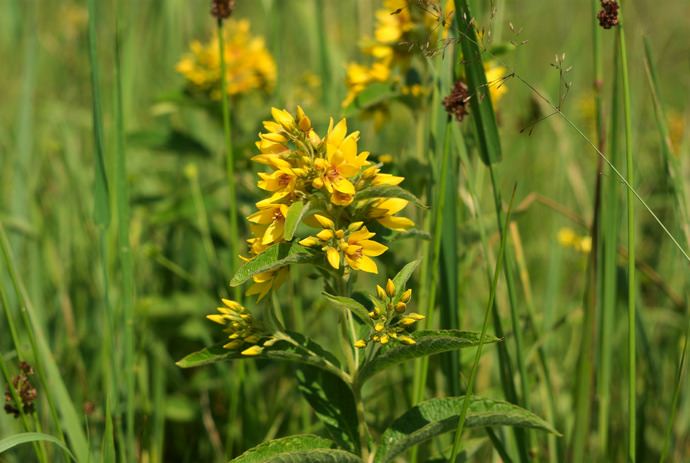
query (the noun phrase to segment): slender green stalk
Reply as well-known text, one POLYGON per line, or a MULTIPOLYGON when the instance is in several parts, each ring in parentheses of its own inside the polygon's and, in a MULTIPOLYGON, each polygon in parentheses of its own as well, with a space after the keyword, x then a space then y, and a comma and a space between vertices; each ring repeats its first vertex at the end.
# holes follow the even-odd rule
POLYGON ((507 237, 507 226, 510 222, 510 217, 515 191, 514 187, 506 216, 506 220, 501 235, 501 239, 497 261, 491 285, 489 298, 484 315, 480 337, 479 344, 477 348, 466 390, 465 395, 454 438, 453 445, 449 462, 454 463, 461 448, 461 439, 471 396, 472 396, 474 385, 483 348, 492 308, 494 304, 499 275, 500 275, 504 261, 504 255, 507 237))
MULTIPOLYGON (((513 258, 509 248, 504 254, 504 259, 507 261, 503 267, 503 271, 505 275, 511 318, 511 322, 516 351, 516 358, 520 379, 521 393, 521 397, 514 397, 516 403, 526 408, 529 408, 529 384, 524 359, 524 355, 522 335, 522 328, 519 322, 520 318, 517 312, 517 301, 513 271, 513 258)), ((504 215, 500 191, 496 177, 496 174, 492 164, 488 164, 496 214, 497 223, 499 231, 503 234, 503 231, 507 225, 504 215)), ((521 460, 523 463, 529 460, 527 445, 531 439, 531 432, 515 428, 516 439, 520 453, 521 460), (527 442, 524 438, 527 433, 527 442)))
MULTIPOLYGON (((227 92, 227 83, 225 49, 225 41, 223 24, 223 20, 219 18, 217 22, 217 32, 219 48, 221 71, 221 93, 223 124, 226 154, 226 168, 229 194, 228 198, 229 202, 230 224, 230 245, 232 258, 230 264, 230 274, 233 274, 237 267, 240 244, 238 226, 238 216, 235 171, 235 165, 232 138, 232 130, 229 103, 229 98, 227 92)), ((234 296, 237 301, 240 301, 242 296, 240 287, 234 288, 234 296)))
MULTIPOLYGON (((598 386, 599 405, 598 428, 599 454, 601 461, 607 461, 609 442, 609 424, 611 397, 611 370, 613 353, 612 342, 614 323, 614 314, 617 304, 618 235, 619 227, 619 208, 618 181, 614 175, 608 175, 604 184, 604 204, 601 221, 602 255, 601 263, 602 301, 600 319, 600 354, 598 386)), ((617 45, 614 54, 614 69, 612 73, 613 86, 612 95, 609 152, 611 162, 616 165, 619 156, 620 96, 619 54, 617 45)))
MULTIPOLYGON (((595 347, 595 339, 597 327, 597 320, 596 313, 598 301, 598 276, 601 268, 599 264, 600 224, 602 193, 602 177, 599 173, 603 170, 603 162, 602 158, 597 158, 597 166, 595 174, 595 186, 593 214, 590 230, 592 245, 588 258, 583 306, 584 310, 582 324, 580 349, 577 366, 577 372, 575 386, 575 419, 570 451, 570 458, 574 461, 582 461, 587 453, 587 443, 590 429, 594 379, 595 347)), ((600 90, 603 83, 600 31, 598 20, 592 20, 594 77, 593 86, 595 105, 596 142, 599 149, 604 151, 604 132, 600 90)), ((592 4, 595 13, 599 3, 595 0, 592 4)), ((596 13, 591 17, 596 18, 596 13)))
POLYGON ((321 82, 322 98, 326 109, 330 110, 333 98, 332 85, 332 75, 330 61, 330 57, 326 29, 326 15, 325 6, 329 3, 318 0, 314 0, 314 4, 316 16, 316 20, 310 19, 310 23, 313 23, 316 27, 317 42, 319 55, 318 59, 321 78, 321 82))
POLYGON ((119 9, 116 13, 115 36, 115 128, 116 132, 115 199, 117 211, 118 235, 118 253, 120 262, 122 283, 121 299, 123 336, 125 389, 126 431, 125 436, 127 455, 135 456, 135 430, 134 426, 135 408, 135 376, 134 359, 135 345, 134 330, 135 322, 134 299, 134 270, 129 235, 130 212, 129 207, 129 191, 127 177, 127 167, 123 99, 121 56, 121 37, 127 35, 121 33, 118 13, 119 9))
MULTIPOLYGON (((441 178, 434 209, 434 232, 431 251, 431 264, 430 281, 428 285, 428 298, 425 299, 425 305, 427 308, 427 313, 425 321, 427 327, 433 323, 435 316, 437 277, 438 272, 434 270, 439 268, 441 242, 444 216, 443 211, 445 200, 445 195, 447 176, 441 174, 441 178)), ((423 357, 419 363, 420 368, 416 371, 413 391, 414 403, 417 403, 423 399, 428 371, 428 357, 423 357)), ((450 153, 450 129, 452 126, 452 121, 448 121, 446 125, 446 131, 444 139, 444 145, 440 172, 445 172, 448 168, 450 153)))
MULTIPOLYGON (((629 385, 628 396, 628 460, 633 463, 636 461, 636 314, 635 310, 636 292, 635 242, 634 197, 630 187, 627 191, 628 266, 628 381, 629 385)), ((622 75, 624 122, 626 165, 626 180, 629 185, 634 185, 634 175, 631 112, 631 99, 624 25, 621 8, 619 12, 619 21, 618 32, 622 75)))

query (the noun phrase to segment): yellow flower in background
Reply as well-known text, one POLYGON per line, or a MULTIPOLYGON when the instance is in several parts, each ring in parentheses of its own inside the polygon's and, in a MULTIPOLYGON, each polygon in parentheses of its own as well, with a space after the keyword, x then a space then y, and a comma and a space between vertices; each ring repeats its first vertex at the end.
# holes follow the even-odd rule
POLYGON ((484 64, 485 73, 490 96, 492 104, 495 107, 508 90, 507 86, 505 84, 505 79, 507 72, 506 68, 497 64, 493 61, 489 61, 484 64))
POLYGON ((558 233, 558 242, 564 247, 575 249, 575 250, 584 254, 591 252, 592 246, 592 240, 590 236, 580 236, 571 229, 563 226, 558 233))
MULTIPOLYGON (((250 26, 248 20, 227 20, 224 27, 227 93, 232 96, 255 90, 270 90, 274 86, 276 78, 276 66, 273 58, 266 48, 263 37, 253 37, 250 33, 250 26)), ((220 99, 221 77, 221 66, 218 39, 215 38, 206 43, 195 40, 190 45, 190 51, 176 64, 176 70, 186 78, 189 87, 195 91, 208 94, 212 99, 220 99)))

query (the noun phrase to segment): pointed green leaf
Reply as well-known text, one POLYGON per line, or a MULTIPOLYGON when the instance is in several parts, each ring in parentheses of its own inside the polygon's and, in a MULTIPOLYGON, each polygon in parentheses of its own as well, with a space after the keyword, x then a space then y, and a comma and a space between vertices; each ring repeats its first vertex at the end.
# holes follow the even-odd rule
POLYGON ((338 450, 314 449, 314 450, 291 452, 281 454, 263 461, 269 463, 363 463, 361 458, 349 452, 342 450, 338 450))
POLYGON ((405 265, 392 280, 396 289, 396 296, 399 296, 404 290, 409 279, 420 263, 420 260, 415 260, 405 265))
POLYGON ((460 0, 455 12, 455 16, 460 32, 460 42, 466 77, 470 95, 471 118, 474 122, 479 141, 480 148, 479 152, 482 160, 486 165, 501 161, 501 148, 497 125, 482 60, 482 53, 479 47, 477 36, 467 0, 460 0))
POLYGON ((284 226, 284 239, 288 241, 292 240, 295 232, 302 219, 309 209, 309 203, 305 203, 302 201, 297 201, 289 206, 284 226))
POLYGON ((398 186, 392 185, 378 185, 365 188, 356 194, 355 200, 361 200, 379 198, 397 198, 404 199, 413 203, 420 207, 426 208, 426 206, 422 203, 420 199, 410 192, 398 186))
POLYGON ((339 306, 351 311, 363 322, 369 325, 373 326, 373 322, 369 315, 369 311, 360 303, 354 299, 348 297, 340 296, 335 296, 325 292, 322 293, 325 298, 339 306))
POLYGON ((234 287, 240 285, 248 280, 254 275, 276 269, 292 263, 303 263, 312 259, 313 255, 307 248, 296 243, 281 243, 272 246, 238 269, 229 284, 234 287))
POLYGON ((318 417, 324 424, 329 434, 340 447, 350 451, 359 453, 360 447, 356 406, 353 393, 349 385, 336 375, 308 365, 300 365, 296 371, 299 389, 318 417))
POLYGON ((176 363, 180 368, 189 368, 201 366, 217 362, 253 358, 292 362, 311 365, 340 375, 340 366, 336 357, 315 342, 299 334, 291 332, 289 334, 293 342, 286 340, 279 340, 272 345, 265 347, 260 354, 252 356, 241 355, 241 351, 224 349, 221 344, 203 349, 188 355, 176 363))
POLYGON ((51 435, 35 432, 27 432, 23 433, 15 434, 0 440, 0 454, 1 454, 19 445, 32 442, 43 441, 52 443, 58 446, 65 451, 68 456, 73 460, 76 461, 75 457, 61 440, 51 435))
MULTIPOLYGON (((465 397, 451 397, 427 400, 414 407, 393 422, 383 434, 373 462, 378 463, 384 463, 392 461, 395 457, 411 447, 419 444, 444 433, 455 430, 465 397)), ((552 426, 533 413, 511 403, 476 397, 471 397, 465 423, 466 427, 511 426, 535 429, 559 434, 552 426)))
MULTIPOLYGON (((480 333, 471 331, 451 330, 425 330, 412 333, 411 337, 415 339, 416 345, 406 345, 396 344, 384 350, 372 360, 362 365, 354 381, 357 386, 361 386, 368 379, 375 374, 387 368, 411 359, 479 345, 480 333)), ((484 340, 484 344, 500 341, 495 337, 487 335, 484 340)))
POLYGON ((279 456, 290 453, 307 451, 317 449, 331 449, 335 447, 335 443, 328 439, 314 435, 305 434, 286 437, 265 442, 245 452, 231 461, 233 463, 258 463, 272 461, 279 456))

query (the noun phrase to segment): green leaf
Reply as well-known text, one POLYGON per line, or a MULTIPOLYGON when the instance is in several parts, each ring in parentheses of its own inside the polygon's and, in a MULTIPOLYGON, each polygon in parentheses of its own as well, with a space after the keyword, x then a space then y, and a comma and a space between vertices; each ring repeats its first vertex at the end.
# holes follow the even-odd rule
POLYGON ((22 433, 16 434, 0 440, 0 454, 1 454, 19 445, 32 442, 43 441, 52 443, 58 446, 65 451, 68 456, 73 460, 76 461, 74 456, 63 442, 54 436, 42 433, 34 432, 26 432, 22 433))
POLYGON ((306 213, 309 209, 309 203, 305 203, 302 201, 297 201, 289 206, 284 225, 284 240, 291 241, 299 224, 306 213))
POLYGON ((409 279, 420 263, 420 260, 415 260, 405 265, 392 280, 396 289, 396 297, 400 295, 404 290, 407 283, 409 279))
POLYGON ((345 116, 351 116, 357 113, 358 110, 366 109, 382 102, 393 99, 399 96, 399 92, 392 85, 384 83, 372 83, 363 90, 345 110, 345 116))
POLYGON ((360 200, 379 198, 398 198, 407 200, 415 204, 420 207, 427 208, 417 197, 410 192, 396 185, 374 185, 366 188, 357 193, 355 199, 360 200))
MULTIPOLYGON (((374 463, 385 463, 391 461, 398 455, 413 446, 419 444, 444 433, 455 430, 465 398, 465 396, 433 399, 423 402, 409 410, 393 422, 383 434, 374 459, 374 463)), ((510 403, 477 397, 471 397, 465 423, 466 427, 511 426, 536 429, 553 433, 559 434, 551 425, 529 411, 510 403)))
MULTIPOLYGON (((413 345, 406 345, 396 344, 384 350, 372 360, 362 365, 354 381, 357 387, 361 387, 364 382, 375 374, 387 368, 411 359, 479 345, 480 336, 478 332, 455 330, 423 330, 410 334, 417 342, 413 345)), ((484 340, 484 344, 500 341, 495 337, 487 335, 484 340)))
POLYGON ((188 355, 176 363, 180 368, 192 368, 218 362, 242 359, 249 359, 254 358, 299 363, 314 366, 338 374, 340 366, 336 357, 323 348, 317 343, 297 333, 287 332, 293 342, 286 340, 279 340, 272 345, 265 347, 259 355, 251 356, 242 355, 241 351, 224 349, 221 344, 198 351, 188 355))
POLYGON ((339 377, 333 374, 311 366, 302 365, 295 371, 300 391, 323 423, 330 435, 338 444, 342 448, 359 453, 360 447, 358 428, 358 420, 353 392, 348 384, 339 377))
POLYGON ((353 312, 361 321, 369 325, 373 326, 373 322, 369 315, 369 311, 360 303, 356 300, 348 297, 340 296, 335 296, 325 292, 324 291, 323 296, 330 301, 353 312))
POLYGON ((274 461, 275 458, 288 453, 301 452, 317 449, 331 449, 336 446, 331 440, 314 435, 306 434, 304 435, 297 435, 268 441, 248 450, 241 455, 233 459, 231 463, 258 463, 270 461, 274 461))
POLYGON ((270 247, 250 261, 246 263, 237 270, 230 283, 233 287, 240 285, 248 280, 254 275, 276 269, 292 263, 303 263, 312 259, 313 255, 307 248, 296 243, 280 243, 270 247))
POLYGON ((280 454, 263 461, 269 463, 363 463, 362 459, 358 456, 343 450, 337 450, 316 449, 312 450, 292 452, 280 454))
POLYGON ((474 122, 480 145, 479 155, 486 166, 501 161, 501 147, 496 120, 490 96, 477 36, 467 0, 460 0, 455 12, 455 16, 460 32, 460 42, 467 81, 471 97, 470 102, 472 118, 474 122))

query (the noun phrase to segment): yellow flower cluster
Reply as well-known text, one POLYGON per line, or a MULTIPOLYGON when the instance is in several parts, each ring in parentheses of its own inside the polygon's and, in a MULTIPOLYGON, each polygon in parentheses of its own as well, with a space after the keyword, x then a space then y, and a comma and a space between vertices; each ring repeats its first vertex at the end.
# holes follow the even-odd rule
POLYGON ((571 228, 564 227, 559 230, 558 237, 558 242, 564 247, 574 248, 575 250, 584 254, 591 252, 592 244, 592 240, 590 236, 578 236, 571 228))
MULTIPOLYGON (((408 200, 396 197, 377 197, 376 188, 396 187, 404 178, 380 172, 380 166, 368 161, 369 152, 358 152, 359 131, 348 133, 345 118, 336 124, 331 120, 326 134, 323 138, 316 133, 308 117, 299 106, 294 116, 286 110, 272 109, 273 120, 264 121, 265 132, 259 134, 259 140, 256 144, 260 152, 252 160, 269 168, 269 172, 259 172, 258 187, 267 192, 268 197, 256 203, 257 211, 247 217, 252 236, 248 241, 251 260, 275 244, 285 241, 285 226, 289 207, 300 200, 310 212, 304 220, 305 224, 322 229, 318 234, 301 240, 300 244, 314 249, 319 245, 333 269, 357 270, 376 273, 378 268, 370 256, 377 256, 386 251, 387 247, 370 239, 375 235, 365 225, 375 222, 394 230, 405 230, 415 225, 410 219, 395 215, 408 205, 408 200), (357 194, 366 190, 370 193, 363 199, 358 199, 357 194)), ((260 299, 284 280, 287 269, 283 268, 255 276, 248 294, 258 294, 260 299)))
POLYGON ((222 346, 227 349, 231 349, 235 350, 243 348, 241 353, 248 356, 257 355, 262 352, 262 347, 258 345, 261 340, 267 336, 246 308, 237 302, 227 299, 222 299, 223 306, 217 308, 218 314, 207 315, 208 319, 214 322, 225 326, 224 332, 228 334, 229 342, 222 346))
POLYGON ((417 342, 407 334, 407 329, 426 317, 417 313, 406 313, 407 305, 411 299, 412 289, 407 289, 397 296, 394 282, 388 278, 385 289, 378 285, 376 287, 377 295, 374 302, 374 308, 369 314, 370 318, 374 321, 373 330, 367 339, 361 339, 355 342, 355 348, 365 348, 370 341, 384 345, 393 340, 411 346, 417 342))
MULTIPOLYGON (((349 91, 342 103, 343 108, 349 106, 360 93, 370 85, 374 83, 391 83, 399 81, 407 66, 411 55, 411 44, 415 42, 412 36, 417 28, 423 32, 420 36, 424 42, 435 41, 435 35, 440 23, 445 23, 444 35, 450 24, 450 20, 441 21, 432 8, 427 9, 411 8, 413 2, 409 0, 383 0, 383 7, 375 12, 376 24, 373 39, 366 41, 362 48, 363 53, 373 58, 373 63, 369 66, 356 63, 349 63, 346 70, 346 83, 349 91)), ((424 88, 418 84, 401 86, 401 93, 416 97, 424 94, 424 88)), ((445 11, 449 13, 455 9, 453 0, 446 1, 445 11)), ((446 14, 446 18, 452 18, 451 14, 446 14)))
MULTIPOLYGON (((270 90, 276 82, 276 67, 273 57, 266 48, 263 38, 259 37, 253 37, 250 33, 250 26, 248 20, 227 20, 223 30, 225 45, 224 51, 225 59, 227 92, 230 96, 248 92, 254 90, 270 90)), ((190 51, 176 64, 176 70, 185 77, 191 90, 209 95, 213 99, 218 100, 221 96, 221 66, 218 37, 204 43, 193 41, 190 46, 190 51)))

